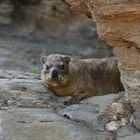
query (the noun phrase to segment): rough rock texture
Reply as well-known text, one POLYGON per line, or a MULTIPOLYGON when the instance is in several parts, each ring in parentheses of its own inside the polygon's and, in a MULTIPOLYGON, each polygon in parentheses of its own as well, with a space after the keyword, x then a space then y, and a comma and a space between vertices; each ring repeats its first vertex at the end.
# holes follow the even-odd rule
POLYGON ((121 105, 119 98, 123 96, 123 93, 117 94, 113 94, 102 96, 98 96, 86 99, 82 101, 78 104, 69 106, 64 106, 63 103, 68 97, 58 97, 56 96, 40 83, 39 75, 19 72, 15 71, 0 71, 0 134, 0 139, 3 140, 51 140, 56 140, 60 139, 67 140, 112 140, 115 138, 134 137, 139 132, 134 128, 132 124, 121 126, 120 123, 122 118, 126 118, 129 122, 131 115, 131 111, 125 107, 125 104, 122 109, 116 107, 117 110, 120 110, 119 113, 109 109, 110 104, 117 105, 121 105), (115 133, 109 132, 105 129, 105 125, 114 121, 117 123, 119 128, 115 133), (108 113, 112 114, 113 112, 113 117, 108 113))
POLYGON ((83 12, 84 14, 84 11, 90 11, 93 18, 97 25, 97 31, 100 38, 105 41, 109 45, 113 47, 114 47, 114 51, 118 58, 119 62, 119 67, 121 74, 121 78, 126 91, 126 97, 129 101, 130 99, 131 104, 136 112, 139 112, 139 113, 136 113, 135 118, 139 118, 138 115, 140 113, 139 109, 140 101, 140 0, 87 0, 83 1, 79 0, 66 0, 71 6, 73 8, 83 12), (82 10, 83 8, 84 6, 84 10, 82 10))
MULTIPOLYGON (((99 140, 101 139, 106 140, 139 139, 140 123, 140 111, 139 106, 140 96, 140 44, 139 40, 140 34, 140 0, 65 0, 71 5, 74 10, 85 13, 88 17, 92 16, 97 25, 97 30, 100 38, 101 38, 111 46, 113 46, 119 61, 119 68, 121 72, 121 78, 126 90, 125 97, 126 95, 125 102, 129 105, 129 100, 133 107, 134 113, 129 110, 124 104, 115 100, 120 95, 108 95, 101 97, 94 97, 84 100, 77 105, 66 107, 62 104, 65 98, 56 97, 40 84, 38 75, 34 75, 26 73, 0 71, 0 139, 9 140, 21 140, 50 139, 89 140, 99 140), (114 132, 108 132, 113 125, 110 125, 107 130, 104 128, 107 124, 112 124, 112 122, 120 126, 114 132)), ((29 69, 30 64, 37 64, 39 59, 39 55, 48 54, 53 52, 58 53, 66 53, 74 56, 101 57, 110 56, 110 51, 108 51, 107 47, 99 47, 105 44, 99 42, 96 34, 95 25, 83 15, 71 11, 66 3, 62 0, 44 0, 40 1, 36 0, 0 0, 0 68, 10 69, 12 65, 12 69, 16 69, 20 68, 25 70, 29 69), (100 48, 105 48, 102 50, 98 49, 100 48)))
POLYGON ((0 0, 0 67, 4 69, 9 69, 25 71, 30 71, 32 66, 41 66, 39 60, 40 56, 49 54, 54 53, 62 53, 70 55, 76 57, 99 57, 97 58, 112 56, 112 50, 101 41, 97 38, 96 28, 95 24, 83 14, 74 12, 69 8, 68 4, 62 0, 4 0, 0 0))

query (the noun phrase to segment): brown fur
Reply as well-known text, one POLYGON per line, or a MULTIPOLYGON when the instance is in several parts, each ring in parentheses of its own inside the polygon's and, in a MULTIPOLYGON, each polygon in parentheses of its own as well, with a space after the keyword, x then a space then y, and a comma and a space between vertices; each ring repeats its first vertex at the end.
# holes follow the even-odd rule
POLYGON ((57 96, 71 96, 72 98, 64 103, 67 105, 77 103, 81 100, 85 98, 97 95, 101 95, 111 93, 115 93, 121 91, 119 90, 123 90, 123 86, 120 80, 120 75, 119 71, 117 67, 117 60, 113 58, 108 58, 106 59, 74 59, 69 62, 68 67, 68 74, 61 76, 60 79, 63 78, 60 80, 61 81, 54 84, 47 79, 47 75, 45 75, 42 70, 41 78, 43 83, 43 84, 47 85, 57 96))

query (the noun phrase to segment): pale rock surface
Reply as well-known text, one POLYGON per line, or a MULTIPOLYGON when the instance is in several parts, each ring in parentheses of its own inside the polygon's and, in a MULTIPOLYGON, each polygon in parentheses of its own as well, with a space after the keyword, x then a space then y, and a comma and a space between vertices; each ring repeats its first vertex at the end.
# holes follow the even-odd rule
MULTIPOLYGON (((0 70, 0 131, 0 136, 1 140, 54 140, 62 139, 63 140, 113 140, 116 136, 116 135, 105 130, 105 125, 110 121, 108 116, 106 115, 106 111, 108 108, 120 94, 124 93, 117 94, 111 94, 103 96, 97 96, 93 97, 83 100, 78 104, 73 105, 69 106, 64 106, 62 103, 70 97, 58 97, 56 96, 40 83, 40 77, 36 74, 24 73, 16 71, 12 71, 0 70)), ((132 135, 136 131, 135 129, 130 131, 132 135)), ((124 126, 127 128, 127 125, 124 126)))

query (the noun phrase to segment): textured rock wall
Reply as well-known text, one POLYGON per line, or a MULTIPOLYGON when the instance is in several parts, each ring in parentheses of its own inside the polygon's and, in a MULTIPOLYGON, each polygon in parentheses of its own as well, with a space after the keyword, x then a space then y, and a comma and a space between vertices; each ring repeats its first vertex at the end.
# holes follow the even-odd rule
POLYGON ((132 104, 135 109, 139 106, 140 96, 140 0, 111 0, 113 1, 107 0, 87 0, 83 1, 77 0, 65 0, 72 6, 70 7, 74 9, 75 10, 81 11, 86 14, 88 14, 84 12, 89 10, 92 16, 97 25, 97 31, 100 38, 106 42, 111 46, 114 47, 114 51, 118 58, 119 62, 119 67, 121 74, 121 78, 125 88, 126 92, 126 97, 130 100, 132 104), (85 8, 83 11, 83 7, 85 8))

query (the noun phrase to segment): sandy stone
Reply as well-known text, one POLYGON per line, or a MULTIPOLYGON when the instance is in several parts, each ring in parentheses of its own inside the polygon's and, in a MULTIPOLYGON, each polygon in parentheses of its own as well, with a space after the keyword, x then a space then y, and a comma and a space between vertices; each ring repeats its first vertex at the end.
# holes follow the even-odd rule
MULTIPOLYGON (((133 122, 137 129, 139 129, 140 128, 139 121, 140 115, 139 111, 140 101, 140 51, 140 25, 139 27, 140 21, 140 1, 138 0, 132 0, 134 1, 126 0, 87 0, 83 1, 77 0, 66 0, 70 5, 71 8, 80 12, 87 14, 85 11, 89 11, 91 14, 94 21, 96 22, 98 35, 103 40, 109 45, 113 47, 114 52, 118 58, 120 73, 121 71, 121 79, 124 86, 126 92, 125 93, 126 100, 129 101, 131 106, 135 112, 134 119, 133 117, 133 122)), ((135 140, 139 139, 139 135, 135 134, 137 135, 119 138, 116 140, 122 140, 120 139, 127 140, 135 139, 135 140)), ((124 109, 119 104, 118 109, 115 108, 113 109, 119 113, 123 113, 124 109)), ((121 121, 122 125, 124 125, 129 121, 121 121)), ((115 113, 114 116, 116 115, 115 113)))

